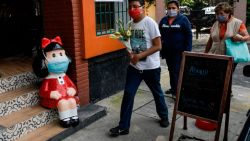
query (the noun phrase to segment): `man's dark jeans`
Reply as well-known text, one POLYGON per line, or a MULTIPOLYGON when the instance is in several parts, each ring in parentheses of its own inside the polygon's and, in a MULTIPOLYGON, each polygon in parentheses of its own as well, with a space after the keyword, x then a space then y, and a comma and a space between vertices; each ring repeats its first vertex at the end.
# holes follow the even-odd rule
POLYGON ((140 71, 131 66, 129 66, 127 70, 126 84, 125 87, 124 94, 121 107, 120 116, 120 120, 119 125, 120 129, 129 129, 130 125, 130 123, 133 107, 135 95, 138 88, 142 80, 144 80, 147 85, 150 89, 153 95, 155 102, 156 106, 156 110, 160 118, 163 119, 168 120, 168 111, 167 106, 165 102, 163 92, 161 88, 160 82, 160 78, 161 68, 140 71))

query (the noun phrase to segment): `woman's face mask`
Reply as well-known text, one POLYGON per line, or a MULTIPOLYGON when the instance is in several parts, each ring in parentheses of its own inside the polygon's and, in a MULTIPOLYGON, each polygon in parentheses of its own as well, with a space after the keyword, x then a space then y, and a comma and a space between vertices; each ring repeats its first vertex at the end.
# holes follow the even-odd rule
POLYGON ((218 22, 222 23, 227 22, 229 18, 229 14, 228 14, 223 11, 218 11, 220 12, 216 13, 216 18, 218 21, 218 22))
POLYGON ((228 19, 228 17, 224 15, 217 15, 217 18, 218 22, 223 23, 227 21, 228 19))
POLYGON ((172 10, 167 10, 167 15, 170 17, 176 17, 178 15, 178 11, 176 10, 174 10, 170 9, 172 10))

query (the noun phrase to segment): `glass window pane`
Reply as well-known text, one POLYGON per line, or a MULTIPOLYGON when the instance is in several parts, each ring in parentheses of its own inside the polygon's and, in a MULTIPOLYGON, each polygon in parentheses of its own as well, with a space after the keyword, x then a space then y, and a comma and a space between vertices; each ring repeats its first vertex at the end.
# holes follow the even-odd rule
POLYGON ((127 9, 127 5, 128 7, 127 1, 125 2, 95 2, 96 26, 96 35, 104 35, 113 33, 116 28, 115 21, 119 19, 123 20, 125 24, 126 23, 127 23, 129 19, 128 20, 127 9))

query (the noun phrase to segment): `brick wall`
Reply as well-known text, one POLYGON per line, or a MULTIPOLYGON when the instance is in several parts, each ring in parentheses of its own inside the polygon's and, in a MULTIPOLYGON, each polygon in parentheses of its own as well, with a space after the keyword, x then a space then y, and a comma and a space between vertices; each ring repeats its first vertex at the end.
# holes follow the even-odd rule
POLYGON ((239 19, 241 19, 245 24, 246 22, 246 15, 247 5, 247 1, 245 0, 239 0, 239 1, 234 3, 234 16, 239 19))
POLYGON ((74 81, 78 88, 78 94, 80 98, 81 105, 85 105, 89 103, 89 92, 88 61, 82 59, 81 54, 81 50, 83 45, 82 36, 81 10, 81 0, 43 0, 42 3, 44 22, 44 31, 45 37, 52 38, 58 35, 61 36, 64 48, 72 59, 72 62, 68 72, 69 77, 74 81))
POLYGON ((162 18, 166 15, 165 8, 165 0, 156 0, 156 9, 155 7, 156 11, 156 20, 158 24, 162 18))

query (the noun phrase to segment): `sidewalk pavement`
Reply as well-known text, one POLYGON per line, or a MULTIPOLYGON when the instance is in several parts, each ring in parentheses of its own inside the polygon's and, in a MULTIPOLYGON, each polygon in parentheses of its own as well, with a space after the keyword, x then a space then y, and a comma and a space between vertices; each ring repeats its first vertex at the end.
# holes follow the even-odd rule
MULTIPOLYGON (((114 95, 100 101, 95 104, 103 106, 107 108, 107 116, 104 117, 83 129, 68 137, 63 141, 168 141, 170 130, 171 125, 167 128, 160 127, 158 122, 159 118, 156 112, 155 108, 155 104, 152 95, 144 82, 140 86, 138 91, 134 102, 134 106, 131 123, 130 132, 128 135, 122 135, 115 138, 109 137, 109 129, 118 125, 119 119, 120 108, 123 91, 118 92, 114 95)), ((231 111, 230 116, 228 137, 228 141, 236 141, 246 120, 246 113, 250 106, 250 96, 249 94, 250 88, 239 86, 233 85, 233 93, 234 95, 231 100, 231 111)), ((174 135, 174 141, 178 140, 178 139, 182 134, 202 139, 208 141, 214 140, 215 132, 213 131, 204 131, 199 129, 195 127, 195 120, 188 117, 188 130, 183 130, 183 118, 177 114, 177 118, 174 135)), ((169 77, 168 72, 166 67, 162 66, 161 81, 163 91, 169 89, 169 77)), ((165 96, 165 99, 168 106, 169 112, 169 119, 171 123, 174 106, 174 101, 171 97, 165 96)), ((224 125, 222 124, 220 135, 220 141, 224 140, 223 139, 224 129, 224 125)), ((223 117, 223 124, 225 120, 223 117)))

